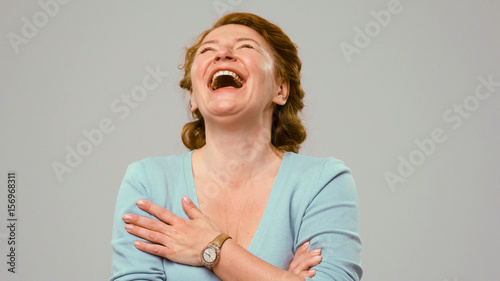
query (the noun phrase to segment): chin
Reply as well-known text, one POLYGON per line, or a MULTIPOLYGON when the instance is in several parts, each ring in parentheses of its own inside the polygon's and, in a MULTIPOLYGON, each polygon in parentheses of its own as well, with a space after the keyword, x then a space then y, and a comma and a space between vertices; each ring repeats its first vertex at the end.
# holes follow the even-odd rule
POLYGON ((217 104, 210 105, 209 113, 215 116, 227 116, 234 115, 240 112, 241 110, 241 106, 239 106, 233 102, 221 101, 223 102, 217 102, 217 104))

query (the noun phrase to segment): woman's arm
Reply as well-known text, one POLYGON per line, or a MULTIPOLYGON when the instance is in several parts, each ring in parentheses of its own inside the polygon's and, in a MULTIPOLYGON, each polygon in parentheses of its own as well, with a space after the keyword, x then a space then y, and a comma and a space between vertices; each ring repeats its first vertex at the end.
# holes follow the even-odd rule
MULTIPOLYGON (((158 218, 159 220, 144 217, 133 214, 127 214, 122 217, 127 224, 125 227, 129 233, 154 243, 139 241, 134 242, 135 247, 144 252, 163 257, 177 263, 195 266, 202 266, 201 259, 201 250, 214 238, 220 233, 218 227, 200 211, 188 197, 184 196, 182 202, 183 208, 190 219, 180 218, 169 211, 146 200, 138 200, 137 204, 139 208, 158 218)), ((297 274, 281 269, 266 262, 255 256, 240 246, 234 240, 230 239, 222 245, 219 263, 214 268, 214 273, 222 280, 241 281, 290 280, 304 281, 304 277, 297 274)), ((304 265, 310 261, 302 261, 304 265)), ((299 270, 304 266, 298 265, 299 270)))
POLYGON ((355 184, 350 170, 339 160, 332 158, 323 164, 315 182, 311 184, 311 190, 309 202, 303 213, 298 236, 298 241, 310 241, 312 247, 321 249, 322 262, 316 268, 316 274, 312 280, 319 281, 357 281, 361 279, 362 273, 360 254, 362 246, 359 234, 358 202, 355 184))
POLYGON ((310 268, 318 265, 321 261, 320 250, 307 251, 308 243, 300 247, 295 256, 287 272, 284 271, 264 261, 253 255, 244 249, 235 242, 228 240, 228 248, 221 250, 226 253, 222 254, 218 265, 213 270, 221 280, 304 280, 308 277, 310 278, 315 275, 316 270, 310 268), (237 274, 239 279, 234 279, 237 274))
POLYGON ((116 202, 111 244, 112 248, 112 277, 108 280, 113 281, 146 280, 165 281, 166 279, 161 257, 152 255, 138 251, 133 245, 134 241, 139 239, 126 232, 124 228, 125 224, 122 219, 123 213, 137 213, 141 212, 135 202, 136 198, 150 198, 146 187, 147 185, 143 166, 140 162, 136 162, 129 165, 120 187, 116 202))
MULTIPOLYGON (((362 273, 359 254, 361 249, 361 244, 358 233, 358 212, 357 197, 353 179, 348 169, 338 159, 326 162, 316 182, 311 184, 311 189, 315 190, 310 196, 308 205, 303 214, 297 241, 310 241, 313 247, 322 249, 322 262, 315 267, 316 273, 313 280, 342 280, 355 281, 360 280, 362 273)), ((125 219, 128 224, 134 226, 129 232, 154 243, 152 244, 139 241, 135 245, 139 250, 166 258, 174 262, 197 266, 201 266, 200 253, 203 247, 220 233, 216 225, 203 215, 190 200, 183 200, 182 205, 189 219, 177 217, 169 211, 146 201, 140 208, 158 218, 160 221, 130 214, 125 219)), ((229 239, 222 248, 220 262, 215 268, 215 273, 223 280, 305 280, 294 274, 290 273, 273 266, 256 257, 229 239)))

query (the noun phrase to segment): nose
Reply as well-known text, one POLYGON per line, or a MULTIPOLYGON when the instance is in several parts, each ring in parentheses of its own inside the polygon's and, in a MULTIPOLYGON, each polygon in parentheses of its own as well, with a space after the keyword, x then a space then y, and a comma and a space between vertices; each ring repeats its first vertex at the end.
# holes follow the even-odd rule
POLYGON ((226 47, 222 48, 220 48, 216 55, 214 59, 214 63, 215 62, 223 60, 228 60, 230 61, 235 59, 235 58, 230 49, 226 47))

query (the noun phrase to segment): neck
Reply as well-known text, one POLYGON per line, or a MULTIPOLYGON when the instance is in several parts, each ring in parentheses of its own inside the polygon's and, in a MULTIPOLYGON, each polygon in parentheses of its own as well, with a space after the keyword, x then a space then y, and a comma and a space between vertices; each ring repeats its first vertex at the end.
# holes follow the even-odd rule
POLYGON ((218 181, 219 183, 229 187, 241 186, 251 181, 258 181, 261 176, 265 176, 277 169, 270 169, 270 167, 275 167, 279 168, 283 154, 271 144, 271 134, 270 123, 265 126, 256 126, 250 127, 244 126, 228 129, 228 127, 223 128, 206 124, 205 130, 206 136, 206 145, 197 152, 199 161, 202 165, 200 171, 202 176, 218 181))

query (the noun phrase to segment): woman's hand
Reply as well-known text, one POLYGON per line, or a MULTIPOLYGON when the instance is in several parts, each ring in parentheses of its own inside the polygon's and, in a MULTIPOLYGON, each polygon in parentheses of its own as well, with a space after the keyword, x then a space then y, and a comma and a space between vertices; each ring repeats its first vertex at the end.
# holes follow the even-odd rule
POLYGON ((202 249, 221 232, 215 223, 205 216, 201 212, 187 196, 183 196, 182 205, 184 210, 190 219, 181 218, 173 214, 172 212, 150 202, 142 199, 137 201, 138 207, 159 219, 159 220, 149 218, 133 214, 125 214, 122 218, 126 224, 125 227, 128 232, 136 236, 153 243, 148 243, 141 241, 134 242, 135 247, 140 250, 145 252, 166 258, 174 262, 184 264, 195 266, 202 266, 200 257, 202 249))
POLYGON ((314 269, 310 270, 310 268, 315 266, 320 263, 322 258, 320 249, 310 250, 312 251, 307 251, 309 247, 310 243, 306 242, 301 246, 300 246, 295 255, 291 263, 290 263, 288 271, 297 275, 303 278, 310 278, 314 276, 316 272, 314 269))

